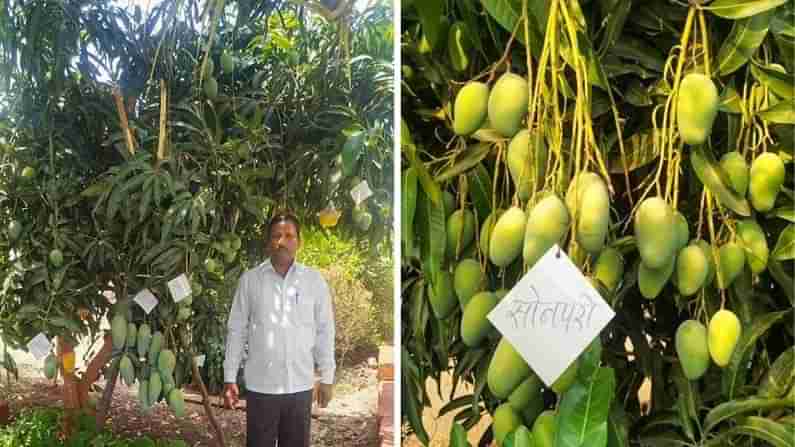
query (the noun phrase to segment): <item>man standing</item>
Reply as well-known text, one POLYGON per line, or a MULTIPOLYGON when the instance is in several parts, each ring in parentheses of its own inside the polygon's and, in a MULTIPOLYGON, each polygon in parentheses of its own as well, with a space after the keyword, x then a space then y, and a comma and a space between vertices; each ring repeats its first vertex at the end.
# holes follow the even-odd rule
POLYGON ((269 222, 266 245, 269 259, 253 269, 244 272, 239 281, 228 320, 228 331, 224 369, 224 397, 227 408, 232 408, 238 403, 239 395, 236 379, 244 346, 248 343, 248 354, 244 374, 247 391, 247 447, 274 447, 278 439, 278 447, 309 447, 310 440, 311 405, 314 397, 320 407, 326 407, 332 397, 335 368, 334 351, 335 329, 329 287, 318 271, 295 261, 295 255, 300 245, 300 226, 296 217, 288 213, 276 213, 269 222), (314 379, 315 367, 320 374, 320 383, 315 386, 314 379))

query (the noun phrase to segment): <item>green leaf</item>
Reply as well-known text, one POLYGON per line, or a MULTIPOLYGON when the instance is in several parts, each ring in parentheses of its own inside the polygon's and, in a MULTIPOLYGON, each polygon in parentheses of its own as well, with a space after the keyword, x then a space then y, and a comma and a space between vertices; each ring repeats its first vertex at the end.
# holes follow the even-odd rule
POLYGON ((703 8, 710 11, 717 16, 729 19, 740 19, 753 16, 760 13, 773 9, 787 2, 787 0, 716 0, 703 8))
POLYGON ((625 25, 626 20, 632 6, 632 0, 604 0, 599 2, 602 10, 602 14, 605 18, 604 30, 604 35, 601 42, 599 52, 603 54, 607 50, 611 48, 620 38, 625 25))
POLYGON ((791 2, 787 6, 777 9, 771 21, 770 29, 773 34, 795 38, 795 8, 791 2))
MULTIPOLYGON (((657 159, 659 154, 654 152, 653 147, 654 129, 644 129, 633 135, 624 141, 624 147, 626 158, 626 166, 628 173, 634 170, 647 165, 657 159)), ((617 143, 612 146, 610 154, 608 169, 611 174, 624 174, 624 161, 622 161, 620 148, 617 143)))
POLYGON ((662 72, 665 65, 665 57, 660 51, 643 40, 629 35, 623 35, 619 41, 611 48, 611 53, 620 57, 636 61, 640 65, 656 72, 662 72))
POLYGON ((715 159, 711 151, 707 150, 702 145, 692 149, 690 159, 697 176, 704 186, 723 204, 741 216, 750 216, 750 207, 746 199, 728 187, 727 175, 723 171, 715 159))
POLYGON ((752 63, 751 68, 752 74, 758 81, 772 90, 778 96, 784 99, 795 99, 795 78, 792 74, 783 73, 774 68, 768 67, 763 67, 752 63))
POLYGON ((431 48, 435 48, 444 31, 441 25, 440 18, 443 18, 445 2, 441 0, 428 0, 415 2, 415 7, 419 14, 423 32, 431 48))
POLYGON ((490 144, 483 143, 479 143, 466 148, 456 162, 456 163, 442 171, 434 180, 438 183, 442 183, 447 180, 467 171, 481 162, 488 154, 492 147, 490 144))
POLYGON ((783 352, 770 367, 761 384, 758 391, 758 396, 768 398, 778 398, 784 396, 792 385, 795 380, 795 346, 793 346, 783 352))
POLYGON ((403 346, 401 352, 401 412, 407 416, 409 424, 418 438, 424 445, 428 445, 430 441, 428 434, 422 423, 422 406, 418 397, 416 387, 408 384, 417 382, 418 378, 412 375, 410 367, 410 356, 407 348, 403 346))
POLYGON ((723 43, 718 53, 718 69, 721 76, 725 76, 732 73, 744 65, 753 55, 761 44, 767 34, 770 23, 770 17, 773 11, 768 11, 746 18, 735 21, 729 34, 723 43))
POLYGON ((412 165, 415 169, 417 173, 418 179, 426 195, 434 205, 441 208, 443 204, 442 203, 441 191, 438 184, 434 182, 427 169, 423 163, 416 157, 410 157, 412 165))
POLYGON ((785 261, 795 259, 795 224, 790 224, 781 232, 775 247, 771 254, 772 258, 778 261, 785 261))
POLYGON ((771 123, 786 124, 795 124, 795 100, 782 100, 774 105, 758 112, 758 115, 763 119, 771 123))
POLYGON ((773 312, 758 316, 754 320, 751 327, 744 327, 729 363, 723 370, 722 379, 722 394, 729 399, 734 399, 739 389, 746 383, 747 363, 750 356, 754 349, 756 341, 770 329, 775 324, 785 317, 791 311, 787 310, 785 311, 773 312))
POLYGON ((401 238, 403 242, 403 247, 407 256, 411 256, 413 252, 414 242, 414 220, 417 202, 417 177, 416 170, 412 167, 410 167, 403 172, 401 186, 401 238))
POLYGON ((776 217, 786 220, 792 223, 795 223, 795 207, 791 204, 788 206, 786 206, 775 209, 770 212, 770 215, 776 217))
POLYGON ((360 157, 363 149, 366 135, 363 131, 357 131, 348 136, 342 150, 342 167, 344 176, 348 177, 354 175, 360 157))
POLYGON ((686 436, 692 440, 695 440, 695 433, 693 423, 694 420, 698 420, 698 413, 697 390, 694 390, 691 383, 683 374, 681 368, 676 368, 673 374, 673 379, 676 385, 678 391, 677 402, 677 406, 680 422, 686 436))
POLYGON ((558 423, 555 439, 555 447, 564 447, 606 445, 607 441, 607 423, 610 407, 615 391, 615 374, 613 369, 601 367, 586 381, 578 379, 563 396, 559 407, 557 419, 558 423))
POLYGON ((768 270, 773 278, 781 287, 787 295, 792 305, 795 306, 795 293, 792 286, 795 282, 791 273, 791 269, 785 270, 781 262, 770 260, 768 263, 768 270))
POLYGON ((492 197, 491 188, 491 177, 482 162, 473 170, 468 175, 470 195, 473 203, 477 212, 477 216, 481 220, 485 219, 491 211, 492 207, 491 201, 492 197))
POLYGON ((741 114, 742 112, 742 101, 736 89, 730 84, 722 91, 720 101, 719 110, 726 113, 741 114))
POLYGON ((435 206, 430 200, 423 201, 427 207, 425 211, 428 218, 428 228, 427 233, 430 251, 428 252, 431 272, 431 281, 435 283, 443 266, 446 247, 446 227, 444 206, 435 206))
POLYGON ((455 423, 451 430, 450 441, 450 447, 471 447, 471 445, 468 441, 467 437, 467 433, 465 429, 459 423, 455 423))
POLYGON ((731 401, 722 403, 710 410, 705 420, 705 431, 709 431, 722 421, 740 414, 760 410, 792 406, 792 402, 787 399, 776 399, 753 397, 751 398, 731 401))
POLYGON ((621 404, 613 404, 608 419, 608 440, 607 447, 629 447, 629 422, 626 414, 621 404))
MULTIPOLYGON (((522 0, 481 0, 480 2, 491 17, 509 33, 512 33, 521 19, 522 14, 521 12, 522 0)), ((530 31, 530 36, 529 40, 531 48, 532 54, 540 54, 543 42, 543 30, 546 26, 546 15, 545 2, 537 0, 531 0, 528 2, 529 8, 528 15, 530 19, 528 23, 528 27, 530 31)), ((515 41, 522 45, 526 42, 523 23, 517 29, 515 41)))
POLYGON ((718 443, 711 442, 706 446, 722 446, 727 445, 725 438, 730 438, 737 435, 744 435, 764 441, 771 444, 775 447, 791 447, 793 438, 795 434, 792 429, 784 425, 766 418, 755 416, 749 416, 743 420, 743 423, 727 431, 724 436, 718 438, 718 443))

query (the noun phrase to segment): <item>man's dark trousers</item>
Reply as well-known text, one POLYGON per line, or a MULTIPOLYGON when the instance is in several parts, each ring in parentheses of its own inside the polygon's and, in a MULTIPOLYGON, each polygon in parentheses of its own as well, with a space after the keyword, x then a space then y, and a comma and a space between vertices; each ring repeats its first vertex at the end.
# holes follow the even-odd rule
POLYGON ((310 431, 312 396, 312 389, 303 392, 288 394, 264 394, 248 391, 246 396, 247 414, 247 447, 275 447, 278 438, 278 447, 310 447, 310 431))

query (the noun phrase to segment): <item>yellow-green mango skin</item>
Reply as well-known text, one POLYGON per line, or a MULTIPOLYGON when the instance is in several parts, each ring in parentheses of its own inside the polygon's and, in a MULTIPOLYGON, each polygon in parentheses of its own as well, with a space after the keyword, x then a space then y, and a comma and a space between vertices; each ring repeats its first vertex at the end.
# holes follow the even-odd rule
POLYGON ((454 132, 458 135, 466 136, 480 129, 484 123, 488 112, 489 96, 489 89, 487 85, 483 83, 474 81, 466 84, 461 89, 456 97, 454 104, 454 132))
POLYGON ((470 347, 474 347, 479 345, 493 328, 492 324, 487 317, 488 313, 497 305, 497 299, 492 292, 479 292, 470 299, 464 310, 461 322, 461 337, 463 342, 470 347))
POLYGON ((482 290, 485 279, 479 263, 475 259, 467 258, 458 263, 454 271, 454 288, 460 304, 461 308, 465 309, 469 301, 478 291, 482 290))
POLYGON ((557 417, 553 410, 546 410, 537 417, 533 425, 532 432, 535 443, 535 447, 554 447, 555 443, 555 436, 557 428, 557 417))
POLYGON ((496 409, 493 416, 493 426, 494 438, 496 441, 498 446, 501 446, 506 436, 517 428, 522 424, 521 418, 515 409, 508 403, 504 403, 499 406, 496 409))
POLYGON ((492 89, 488 99, 488 113, 489 121, 495 130, 503 136, 507 138, 513 137, 519 130, 523 119, 528 110, 529 92, 527 80, 520 76, 512 73, 504 73, 496 82, 492 89))
POLYGON ((697 292, 705 283, 709 269, 708 261, 702 249, 696 245, 689 245, 682 249, 677 257, 676 266, 676 271, 677 279, 676 283, 681 295, 686 297, 691 296, 697 292))
POLYGON ((509 144, 506 161, 519 198, 523 201, 527 201, 534 190, 542 186, 545 177, 548 152, 543 133, 537 129, 531 133, 526 129, 522 129, 512 138, 509 144))
POLYGON ((488 387, 492 394, 500 399, 507 399, 510 395, 531 373, 531 369, 520 355, 504 336, 499 342, 489 365, 487 373, 487 381, 488 387))
POLYGON ((498 302, 502 300, 510 291, 511 290, 504 288, 502 288, 497 290, 494 292, 496 299, 497 297, 498 302))
POLYGON ((766 152, 758 156, 753 162, 750 169, 750 174, 749 195, 751 203, 756 210, 760 212, 766 212, 771 210, 774 206, 776 198, 785 180, 785 170, 784 163, 778 155, 770 152, 766 152))
POLYGON ((677 244, 676 251, 680 250, 686 246, 689 240, 689 228, 688 223, 684 215, 678 211, 674 211, 675 227, 675 231, 677 235, 677 244))
POLYGON ((665 285, 670 278, 675 268, 676 262, 675 257, 672 257, 668 264, 659 269, 650 269, 641 261, 638 271, 638 285, 641 293, 646 299, 655 299, 663 289, 665 285))
POLYGON ((643 264, 650 269, 660 269, 668 265, 675 255, 676 246, 678 242, 678 237, 673 230, 675 223, 674 213, 669 205, 661 197, 653 197, 644 200, 637 209, 634 220, 634 231, 638 248, 643 264))
POLYGON ((695 320, 688 320, 681 323, 676 332, 675 339, 676 351, 685 376, 690 380, 697 380, 706 372, 709 366, 710 358, 707 336, 707 328, 701 323, 695 320))
POLYGON ((550 194, 544 198, 533 207, 529 214, 525 231, 523 254, 524 263, 531 268, 555 243, 560 241, 568 229, 569 223, 569 214, 563 201, 556 195, 550 194))
POLYGON ((481 251, 484 256, 489 256, 489 247, 492 231, 499 218, 505 211, 504 209, 499 209, 492 212, 486 219, 481 226, 480 233, 479 244, 481 251))
POLYGON ((720 161, 720 166, 728 176, 731 188, 741 196, 745 197, 747 193, 749 181, 749 167, 744 157, 738 151, 732 151, 723 155, 720 161))
POLYGON ((720 289, 725 289, 730 286, 733 282, 740 274, 746 262, 746 257, 745 250, 738 244, 734 242, 728 242, 721 247, 719 251, 718 273, 718 285, 720 289))
POLYGON ((727 366, 729 362, 742 332, 742 327, 740 321, 733 312, 724 309, 715 313, 710 320, 708 330, 708 344, 710 355, 713 360, 718 366, 723 367, 727 366))
POLYGON ((590 173, 581 178, 578 194, 576 217, 577 221, 576 228, 576 237, 579 244, 587 251, 592 254, 598 253, 603 249, 609 226, 609 216, 610 212, 609 195, 605 182, 596 174, 590 173))
POLYGON ((523 243, 524 235, 527 219, 524 212, 521 208, 514 206, 507 210, 498 220, 491 233, 489 248, 489 258, 493 264, 499 267, 505 267, 515 260, 520 254, 523 248, 523 243))
POLYGON ((543 396, 542 389, 543 385, 541 381, 535 373, 531 372, 529 376, 512 392, 508 398, 508 402, 519 412, 523 412, 525 408, 532 405, 535 406, 543 405, 543 396))
POLYGON ((715 251, 709 243, 702 239, 699 239, 691 241, 691 245, 695 245, 699 246, 702 250, 708 262, 708 270, 707 277, 705 280, 704 285, 710 285, 714 281, 716 273, 717 268, 715 251))
POLYGON ((454 290, 453 277, 449 271, 442 271, 439 276, 438 280, 433 286, 429 296, 432 310, 437 319, 443 319, 448 317, 455 309, 458 303, 454 290))
POLYGON ((719 96, 717 88, 710 78, 700 73, 690 73, 683 78, 680 84, 677 100, 677 125, 681 138, 686 144, 693 145, 703 144, 709 136, 718 110, 719 102, 719 96))
POLYGON ((573 385, 576 380, 579 362, 575 359, 566 369, 555 381, 550 388, 559 396, 563 394, 573 385))
MULTIPOLYGON (((539 399, 533 400, 530 404, 520 411, 523 423, 526 427, 532 428, 536 419, 544 410, 543 393, 539 393, 539 399)), ((533 446, 536 444, 531 444, 529 445, 533 446)), ((532 437, 532 430, 531 435, 532 437)))
POLYGON ((447 42, 449 58, 452 66, 457 72, 462 72, 469 67, 471 46, 469 32, 465 22, 461 21, 456 21, 450 28, 447 42))
POLYGON ((459 209, 452 213, 448 219, 446 224, 447 246, 447 251, 451 258, 455 258, 455 255, 467 248, 474 239, 475 227, 475 218, 473 212, 467 209, 459 209), (459 241, 460 236, 460 246, 458 245, 459 241))
POLYGON ((737 223, 736 229, 737 233, 738 241, 744 248, 746 253, 746 259, 751 270, 756 275, 762 273, 766 268, 769 256, 769 249, 764 232, 757 222, 752 219, 746 219, 737 223))
POLYGON ((618 285, 624 273, 624 259, 620 252, 614 248, 610 247, 606 247, 598 256, 595 262, 593 272, 593 276, 597 279, 610 291, 614 291, 618 285))

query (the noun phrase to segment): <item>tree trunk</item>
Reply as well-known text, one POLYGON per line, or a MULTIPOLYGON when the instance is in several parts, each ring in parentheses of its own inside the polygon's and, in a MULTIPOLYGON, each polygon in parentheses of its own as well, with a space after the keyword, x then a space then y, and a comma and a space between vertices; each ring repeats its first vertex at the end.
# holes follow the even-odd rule
POLYGON ((198 366, 194 360, 191 360, 193 377, 194 381, 198 384, 202 395, 204 408, 209 420, 215 431, 217 443, 219 447, 225 447, 225 442, 223 433, 214 415, 207 390, 200 373, 198 366))
POLYGON ((74 353, 74 347, 62 337, 58 337, 57 348, 58 351, 57 356, 59 363, 58 367, 61 370, 64 382, 63 389, 63 398, 65 414, 63 422, 63 433, 67 438, 71 435, 76 425, 75 421, 81 405, 78 389, 79 381, 74 374, 74 370, 69 371, 64 368, 63 359, 65 354, 74 353))

